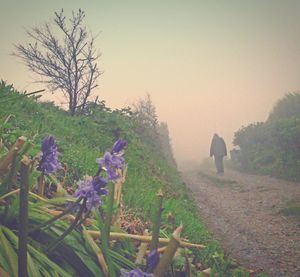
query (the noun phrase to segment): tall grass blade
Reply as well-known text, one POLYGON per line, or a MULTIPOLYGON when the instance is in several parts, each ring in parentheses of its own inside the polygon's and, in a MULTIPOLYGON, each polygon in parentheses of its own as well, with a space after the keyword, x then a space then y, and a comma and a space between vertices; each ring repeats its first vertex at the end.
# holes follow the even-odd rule
POLYGON ((1 248, 2 248, 4 253, 4 257, 6 260, 9 268, 7 270, 11 277, 17 277, 18 275, 18 267, 15 266, 18 264, 18 259, 16 251, 13 248, 10 243, 7 239, 2 231, 2 228, 4 227, 0 227, 0 236, 1 248))

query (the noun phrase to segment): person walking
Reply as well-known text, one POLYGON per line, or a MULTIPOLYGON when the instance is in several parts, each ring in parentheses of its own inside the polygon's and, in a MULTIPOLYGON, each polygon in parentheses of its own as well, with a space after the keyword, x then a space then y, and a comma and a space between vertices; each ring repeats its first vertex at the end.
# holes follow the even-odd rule
POLYGON ((210 157, 214 156, 214 158, 216 169, 218 174, 223 174, 224 172, 223 160, 224 156, 227 156, 227 150, 226 145, 224 139, 217 134, 214 134, 211 144, 210 151, 210 157))

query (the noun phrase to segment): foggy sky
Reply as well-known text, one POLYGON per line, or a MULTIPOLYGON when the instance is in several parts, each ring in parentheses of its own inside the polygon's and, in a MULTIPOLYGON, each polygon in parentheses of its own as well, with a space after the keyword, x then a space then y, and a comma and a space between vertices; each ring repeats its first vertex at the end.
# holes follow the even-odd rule
POLYGON ((25 35, 25 29, 40 24, 53 17, 53 12, 64 8, 67 14, 72 10, 83 9, 86 13, 86 23, 94 35, 99 33, 96 46, 102 54, 99 64, 104 73, 99 80, 99 88, 94 92, 112 108, 120 108, 131 104, 149 92, 157 111, 160 120, 168 123, 175 155, 178 160, 200 160, 208 155, 211 137, 216 132, 223 137, 230 149, 234 132, 244 125, 258 121, 264 121, 276 101, 286 93, 299 90, 300 86, 300 1, 253 0, 249 1, 191 1, 137 1, 71 1, 67 0, 53 1, 38 0, 16 1, 0 0, 0 34, 1 38, 0 57, 0 78, 14 84, 17 89, 31 91, 43 88, 42 84, 33 84, 32 76, 16 58, 8 55, 13 51, 13 44, 28 40, 25 35))

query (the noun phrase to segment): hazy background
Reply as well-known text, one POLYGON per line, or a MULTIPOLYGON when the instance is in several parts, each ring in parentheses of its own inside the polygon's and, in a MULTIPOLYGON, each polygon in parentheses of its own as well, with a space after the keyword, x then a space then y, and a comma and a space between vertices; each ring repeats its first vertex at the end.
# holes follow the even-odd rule
POLYGON ((25 29, 38 25, 53 17, 53 12, 63 8, 69 14, 72 10, 83 9, 86 13, 86 23, 94 34, 100 33, 96 46, 102 54, 99 64, 104 73, 99 80, 99 88, 94 92, 112 108, 120 108, 131 104, 149 92, 156 107, 159 120, 168 123, 175 155, 178 161, 187 160, 200 160, 208 155, 212 135, 216 132, 223 136, 230 149, 234 131, 242 126, 257 121, 264 121, 275 102, 286 93, 299 90, 300 86, 300 1, 253 0, 245 1, 194 1, 190 0, 184 1, 140 1, 78 1, 62 0, 58 1, 32 0, 21 1, 9 0, 0 0, 0 35, 1 39, 0 56, 0 78, 14 84, 17 89, 31 91, 43 88, 41 84, 32 84, 32 76, 16 58, 9 56, 13 49, 13 44, 28 40, 25 35, 25 29))

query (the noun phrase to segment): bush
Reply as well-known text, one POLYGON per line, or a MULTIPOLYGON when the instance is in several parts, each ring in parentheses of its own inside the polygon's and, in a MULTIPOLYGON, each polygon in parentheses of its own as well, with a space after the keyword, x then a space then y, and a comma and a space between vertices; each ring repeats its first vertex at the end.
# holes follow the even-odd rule
POLYGON ((300 95, 296 93, 286 95, 282 100, 278 101, 266 122, 254 123, 242 128, 235 133, 233 142, 239 149, 235 151, 235 162, 240 168, 247 171, 295 180, 300 180, 300 173, 299 169, 300 161, 300 95))

